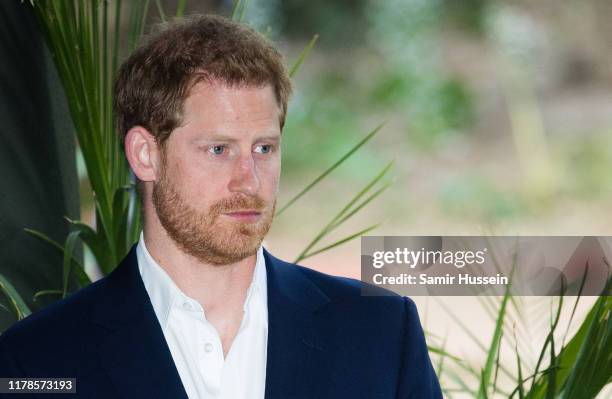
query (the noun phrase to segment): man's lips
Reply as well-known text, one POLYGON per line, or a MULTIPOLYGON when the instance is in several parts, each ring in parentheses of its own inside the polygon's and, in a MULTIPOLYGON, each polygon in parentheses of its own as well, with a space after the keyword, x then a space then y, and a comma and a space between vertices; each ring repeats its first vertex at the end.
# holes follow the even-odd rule
POLYGON ((253 221, 257 220, 261 216, 261 212, 260 211, 252 210, 242 210, 238 211, 225 212, 222 214, 241 221, 253 221))

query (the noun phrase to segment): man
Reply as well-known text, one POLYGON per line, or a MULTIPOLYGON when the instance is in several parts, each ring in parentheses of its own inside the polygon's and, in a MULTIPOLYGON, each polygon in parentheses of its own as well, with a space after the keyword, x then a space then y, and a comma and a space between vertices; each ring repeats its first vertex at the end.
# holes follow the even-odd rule
POLYGON ((0 377, 76 377, 77 393, 65 397, 112 398, 441 398, 414 303, 397 295, 361 296, 361 282, 327 275, 277 259, 261 246, 274 216, 280 173, 280 144, 291 84, 279 53, 257 32, 221 17, 201 16, 173 24, 151 38, 122 64, 115 86, 115 109, 118 131, 122 135, 129 164, 137 178, 142 197, 144 228, 139 241, 110 275, 16 324, 0 337, 0 377))

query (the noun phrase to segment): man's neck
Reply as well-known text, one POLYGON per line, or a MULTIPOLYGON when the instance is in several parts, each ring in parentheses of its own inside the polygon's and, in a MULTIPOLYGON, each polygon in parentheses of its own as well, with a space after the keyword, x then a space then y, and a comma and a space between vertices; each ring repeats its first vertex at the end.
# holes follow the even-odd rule
POLYGON ((224 356, 226 356, 237 333, 243 317, 243 311, 248 289, 254 277, 254 271, 256 263, 256 254, 235 263, 221 266, 204 263, 181 250, 160 225, 156 227, 145 223, 144 232, 144 241, 151 257, 164 269, 180 290, 188 296, 199 302, 203 309, 207 320, 214 326, 220 337, 223 349, 224 356))
POLYGON ((152 258, 162 267, 175 283, 185 294, 199 302, 203 308, 208 318, 218 311, 231 311, 235 309, 242 309, 248 288, 252 281, 256 262, 256 254, 235 263, 220 266, 205 263, 186 253, 168 236, 163 228, 156 228, 145 224, 144 233, 145 244, 152 258))

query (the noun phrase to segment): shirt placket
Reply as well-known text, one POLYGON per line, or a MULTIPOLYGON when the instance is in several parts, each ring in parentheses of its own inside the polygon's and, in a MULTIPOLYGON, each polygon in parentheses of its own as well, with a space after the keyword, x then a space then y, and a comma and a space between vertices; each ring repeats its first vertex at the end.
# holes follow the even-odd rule
POLYGON ((198 367, 201 376, 207 389, 214 397, 218 396, 220 392, 224 362, 222 345, 218 333, 214 327, 206 318, 203 310, 199 303, 189 298, 183 298, 183 309, 192 321, 195 328, 195 354, 198 367))

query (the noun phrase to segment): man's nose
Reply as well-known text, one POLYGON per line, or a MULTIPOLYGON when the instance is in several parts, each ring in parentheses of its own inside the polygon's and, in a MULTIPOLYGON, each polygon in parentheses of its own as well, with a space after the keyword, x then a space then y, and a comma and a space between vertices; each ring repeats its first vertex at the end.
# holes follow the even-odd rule
POLYGON ((231 179, 229 183, 228 189, 233 192, 238 192, 252 196, 258 193, 260 184, 255 163, 255 162, 251 153, 245 155, 241 155, 237 160, 233 170, 231 179))

